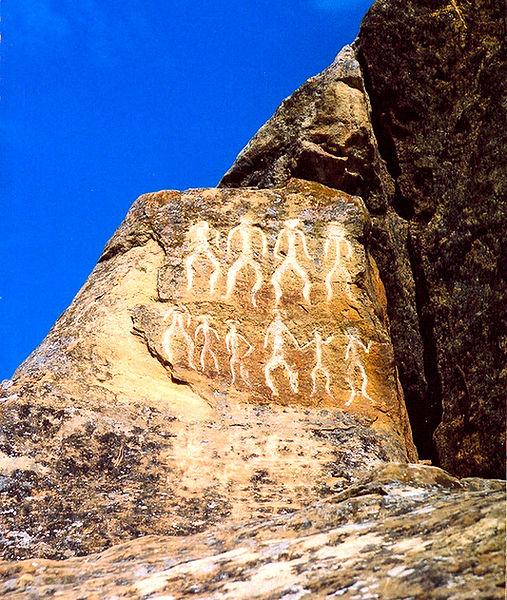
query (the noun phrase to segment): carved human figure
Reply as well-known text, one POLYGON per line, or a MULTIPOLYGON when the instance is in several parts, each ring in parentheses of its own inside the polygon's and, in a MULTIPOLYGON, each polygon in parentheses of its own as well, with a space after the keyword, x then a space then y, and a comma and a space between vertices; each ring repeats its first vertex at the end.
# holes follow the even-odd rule
POLYGON ((289 219, 284 222, 285 227, 279 232, 275 245, 274 252, 275 259, 281 262, 276 269, 271 279, 275 292, 276 305, 278 304, 283 294, 281 284, 282 279, 286 272, 291 271, 300 277, 303 283, 303 296, 306 302, 310 304, 310 298, 311 284, 308 275, 298 261, 297 254, 297 242, 299 241, 304 254, 307 259, 312 260, 308 250, 304 232, 299 228, 300 223, 300 219, 289 219), (285 247, 285 257, 282 253, 285 247))
POLYGON ((234 290, 237 278, 240 272, 248 266, 254 271, 255 277, 255 282, 252 288, 252 304, 256 308, 256 295, 261 288, 263 279, 261 266, 257 260, 255 260, 254 247, 257 243, 260 252, 262 256, 267 256, 267 240, 265 235, 260 227, 253 225, 251 218, 244 216, 240 219, 240 224, 230 230, 227 239, 227 255, 229 256, 233 247, 236 245, 240 248, 240 254, 228 271, 227 282, 226 298, 230 298, 234 290))
POLYGON ((220 341, 218 332, 211 326, 210 322, 211 318, 207 315, 202 315, 198 318, 199 324, 194 331, 194 338, 197 343, 200 334, 202 337, 202 347, 200 355, 200 364, 203 371, 206 369, 206 355, 209 355, 213 362, 214 369, 218 373, 220 369, 217 357, 211 346, 213 345, 212 336, 215 337, 216 342, 220 341))
POLYGON ((178 346, 185 345, 186 349, 188 366, 194 369, 196 369, 193 358, 195 346, 193 341, 187 330, 191 323, 191 315, 186 307, 172 307, 165 313, 164 320, 171 318, 171 323, 165 331, 162 340, 162 346, 167 356, 170 363, 174 365, 175 359, 175 352, 178 346))
POLYGON ((326 276, 327 301, 331 300, 333 296, 333 279, 337 273, 344 286, 347 294, 351 296, 350 287, 350 274, 344 262, 352 257, 353 249, 352 245, 346 237, 345 231, 342 225, 338 223, 330 223, 327 229, 327 236, 324 247, 324 259, 332 259, 334 256, 334 261, 326 276))
POLYGON ((301 349, 303 350, 313 345, 315 346, 315 365, 311 372, 312 386, 311 396, 315 395, 317 391, 317 379, 320 372, 325 377, 325 390, 328 395, 332 397, 332 394, 330 388, 330 373, 328 369, 324 367, 322 359, 323 345, 328 345, 334 337, 333 335, 323 339, 319 331, 315 329, 313 339, 303 345, 301 349))
MULTIPOLYGON (((185 260, 185 265, 187 280, 187 291, 191 291, 193 287, 194 269, 194 263, 198 260, 207 260, 210 264, 212 270, 209 282, 210 293, 214 293, 220 276, 221 268, 220 262, 211 248, 210 243, 211 229, 207 221, 199 221, 190 228, 188 234, 190 242, 190 253, 185 260)), ((216 232, 215 240, 218 241, 219 234, 216 232)))
POLYGON ((360 340, 359 333, 356 327, 349 327, 347 331, 348 342, 345 353, 345 360, 348 364, 348 381, 351 392, 349 399, 345 405, 350 406, 355 397, 358 393, 356 390, 355 378, 356 370, 360 371, 361 379, 361 395, 371 401, 372 399, 367 392, 368 379, 362 359, 359 352, 361 348, 365 353, 369 353, 372 343, 370 340, 367 346, 360 340))
POLYGON ((244 336, 239 333, 237 329, 238 322, 229 318, 226 322, 229 328, 225 338, 226 348, 230 356, 229 364, 232 378, 231 385, 234 385, 237 379, 236 369, 238 369, 240 378, 248 385, 251 386, 247 369, 244 366, 242 361, 253 352, 254 348, 247 340, 244 336))
POLYGON ((275 315, 273 320, 267 329, 264 341, 264 348, 268 348, 272 344, 272 352, 269 360, 264 367, 265 380, 273 396, 278 396, 278 391, 272 379, 272 372, 279 367, 283 368, 287 374, 292 392, 297 393, 299 388, 297 371, 293 370, 287 361, 285 349, 287 340, 300 350, 298 342, 294 336, 283 322, 280 310, 275 309, 275 315))

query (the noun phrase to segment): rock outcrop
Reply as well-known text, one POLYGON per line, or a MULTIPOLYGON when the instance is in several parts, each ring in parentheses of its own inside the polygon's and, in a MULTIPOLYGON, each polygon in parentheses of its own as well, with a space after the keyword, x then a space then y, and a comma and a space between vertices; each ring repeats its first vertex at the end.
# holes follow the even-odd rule
POLYGON ((501 89, 505 90, 505 36, 504 7, 496 1, 435 3, 431 1, 378 0, 366 16, 354 48, 344 48, 331 67, 310 80, 281 105, 277 112, 250 142, 220 183, 225 186, 254 185, 282 185, 287 178, 296 175, 362 196, 372 217, 371 249, 386 288, 394 349, 416 442, 422 457, 431 458, 456 474, 504 477, 506 283, 504 232, 507 220, 504 201, 507 181, 501 158, 505 139, 505 111, 501 89))
POLYGON ((366 17, 356 44, 343 50, 331 66, 288 98, 248 145, 217 188, 151 193, 136 200, 81 291, 41 344, 0 389, 0 551, 0 593, 7 598, 269 598, 502 598, 504 582, 504 483, 498 480, 460 479, 418 459, 410 428, 423 458, 435 458, 456 475, 503 476, 502 315, 506 302, 500 248, 506 221, 499 198, 504 182, 499 171, 500 115, 500 7, 490 3, 378 0, 366 17))
POLYGON ((85 286, 39 348, 17 371, 0 404, 4 552, 7 557, 41 556, 60 557, 93 552, 142 534, 186 534, 206 529, 216 521, 262 519, 277 513, 291 512, 356 480, 362 471, 382 462, 416 460, 390 340, 383 287, 366 246, 368 215, 360 199, 316 184, 293 180, 287 187, 268 191, 211 189, 143 195, 133 206, 85 286))
POLYGON ((405 598, 438 599, 503 598, 503 571, 504 505, 503 482, 472 479, 459 481, 437 468, 413 465, 388 464, 341 493, 293 513, 237 526, 215 526, 210 530, 185 537, 144 537, 85 558, 73 558, 62 561, 32 560, 0 564, 0 593, 13 600, 52 597, 98 599, 129 598, 177 599, 181 598, 267 600, 275 598, 306 600, 318 598, 380 598, 384 600, 405 598))
POLYGON ((507 93, 505 6, 496 0, 434 2, 393 0, 376 2, 364 20, 359 37, 358 56, 363 67, 372 104, 374 125, 383 155, 397 186, 392 206, 408 224, 407 241, 415 284, 421 336, 424 346, 428 405, 444 410, 435 435, 440 465, 456 474, 505 477, 505 423, 507 323, 506 247, 505 243, 507 179, 503 154, 507 141, 505 98, 507 93))

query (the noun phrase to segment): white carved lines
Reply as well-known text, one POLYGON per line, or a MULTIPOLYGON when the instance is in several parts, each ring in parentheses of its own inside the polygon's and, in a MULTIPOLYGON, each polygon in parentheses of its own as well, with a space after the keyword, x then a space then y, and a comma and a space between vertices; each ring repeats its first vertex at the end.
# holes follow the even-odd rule
POLYGON ((207 315, 203 315, 198 318, 199 324, 196 328, 194 334, 194 338, 197 342, 200 334, 202 336, 203 340, 200 356, 200 363, 202 371, 206 371, 206 355, 209 355, 213 362, 214 368, 217 373, 220 371, 217 357, 215 353, 212 349, 213 339, 212 341, 213 336, 218 344, 220 339, 217 331, 210 324, 211 318, 207 315))
MULTIPOLYGON (((261 261, 268 256, 267 238, 260 226, 254 224, 252 218, 243 215, 239 224, 228 231, 226 242, 226 258, 231 260, 231 255, 236 254, 236 258, 228 268, 225 285, 225 299, 230 299, 235 291, 239 274, 248 269, 253 271, 254 279, 251 291, 252 306, 257 307, 257 295, 263 284, 263 270, 261 261)), ((310 297, 312 286, 309 274, 302 265, 300 259, 313 260, 309 252, 306 238, 299 219, 285 219, 283 228, 278 233, 273 250, 273 256, 275 267, 270 279, 275 298, 275 306, 279 306, 284 294, 284 282, 290 274, 301 281, 302 296, 307 304, 311 304, 310 297)), ((209 292, 213 296, 217 291, 224 261, 223 257, 216 255, 220 242, 220 233, 211 228, 207 221, 201 220, 191 226, 188 232, 189 252, 184 261, 188 293, 193 291, 197 265, 209 266, 209 292)), ((353 255, 353 245, 347 238, 344 225, 336 221, 327 224, 323 250, 325 275, 321 274, 325 283, 326 301, 331 302, 334 294, 333 285, 338 284, 351 299, 351 274, 347 266, 353 255)))
POLYGON ((357 328, 353 327, 348 327, 347 334, 348 344, 345 353, 345 359, 348 369, 348 383, 351 390, 349 399, 345 405, 350 406, 358 393, 356 389, 356 370, 358 370, 361 376, 361 395, 372 402, 372 399, 367 392, 368 379, 363 362, 359 354, 360 349, 369 354, 372 342, 370 340, 367 346, 360 340, 357 328))
POLYGON ((252 304, 256 308, 256 295, 262 286, 263 280, 262 267, 256 259, 255 261, 254 248, 256 241, 257 241, 261 255, 265 257, 268 251, 266 236, 260 227, 253 225, 251 220, 248 216, 243 216, 239 225, 231 229, 227 237, 227 256, 230 256, 232 248, 238 243, 240 250, 240 255, 232 265, 228 271, 227 280, 226 298, 229 299, 233 293, 238 275, 244 268, 249 267, 254 271, 255 277, 255 282, 252 288, 252 304))
POLYGON ((344 285, 347 295, 351 297, 350 286, 350 274, 344 263, 344 259, 349 261, 352 256, 353 250, 351 243, 347 240, 343 226, 336 222, 328 224, 327 231, 327 235, 324 246, 324 258, 326 259, 334 257, 334 261, 332 266, 328 272, 325 279, 327 294, 327 302, 331 301, 333 294, 333 279, 335 275, 339 275, 339 279, 344 285))
MULTIPOLYGON (((207 260, 211 267, 211 273, 209 283, 209 288, 211 295, 215 292, 221 272, 221 265, 219 260, 215 255, 210 245, 210 238, 212 231, 207 221, 199 221, 190 228, 188 235, 190 242, 190 253, 185 260, 185 267, 187 279, 187 291, 192 291, 193 287, 194 269, 194 263, 199 260, 207 260)), ((218 231, 214 239, 218 242, 219 236, 218 231)))
POLYGON ((231 385, 236 384, 236 368, 239 368, 239 374, 242 380, 251 388, 251 385, 248 372, 243 364, 243 360, 253 352, 254 348, 243 335, 239 334, 237 328, 237 321, 230 319, 226 321, 229 328, 225 338, 226 348, 230 356, 229 365, 232 378, 231 385), (241 346, 246 347, 246 350, 242 350, 241 346))
POLYGON ((172 307, 165 314, 164 320, 172 318, 171 322, 163 335, 162 342, 162 346, 167 356, 170 363, 174 364, 176 360, 176 348, 183 343, 186 347, 186 351, 188 366, 195 370, 193 357, 194 353, 194 343, 187 331, 186 328, 190 326, 191 318, 190 314, 186 308, 172 307))
POLYGON ((299 388, 298 379, 298 373, 291 368, 287 361, 285 350, 286 341, 291 342, 299 350, 299 344, 294 336, 283 322, 280 311, 275 308, 275 317, 267 329, 264 341, 264 347, 266 350, 270 344, 272 348, 271 356, 264 368, 265 381, 273 396, 278 396, 278 391, 272 379, 272 372, 280 366, 284 369, 289 379, 290 387, 293 393, 297 393, 299 388))
POLYGON ((332 335, 325 339, 322 338, 321 333, 317 330, 315 330, 313 339, 301 347, 303 350, 313 345, 315 346, 315 365, 311 372, 312 386, 311 396, 315 395, 317 391, 317 379, 320 372, 325 377, 325 390, 328 395, 332 397, 332 394, 330 388, 330 381, 331 379, 329 370, 323 365, 322 356, 323 345, 329 345, 335 336, 332 335))
MULTIPOLYGON (((311 256, 302 221, 297 218, 286 219, 278 233, 273 236, 272 261, 268 260, 268 236, 252 217, 243 214, 239 222, 223 236, 205 220, 199 220, 190 227, 187 234, 188 250, 183 262, 186 279, 186 294, 190 294, 193 303, 197 296, 204 294, 208 314, 192 317, 186 307, 176 306, 168 310, 164 318, 169 324, 162 336, 162 347, 170 362, 184 364, 189 368, 203 372, 230 373, 230 386, 246 385, 250 388, 260 388, 277 398, 281 393, 280 387, 284 381, 291 393, 328 396, 332 398, 334 370, 344 373, 345 385, 341 391, 348 395, 345 405, 349 407, 358 395, 372 402, 368 392, 368 379, 362 355, 370 353, 371 343, 364 344, 357 329, 350 326, 343 334, 338 331, 326 337, 321 328, 314 329, 312 338, 301 346, 284 321, 280 305, 293 293, 300 293, 307 305, 311 305, 310 295, 318 301, 330 302, 341 293, 352 299, 352 282, 351 263, 354 253, 353 241, 348 239, 345 225, 338 221, 327 222, 322 240, 311 238, 315 261, 311 256), (245 276, 250 277, 251 287, 248 295, 254 309, 258 312, 259 294, 266 280, 272 285, 273 316, 264 333, 243 332, 239 320, 225 318, 232 314, 224 302, 240 292, 238 282, 245 282, 245 276), (325 347, 341 345, 337 339, 344 341, 345 351, 336 347, 333 355, 345 358, 343 366, 335 359, 332 370, 325 357, 331 352, 325 347), (225 322, 214 320, 213 301, 225 322), (256 339, 260 358, 253 359, 256 339), (307 365, 307 356, 311 352, 311 362, 307 365)), ((300 309, 308 310, 295 302, 289 302, 295 320, 300 309)), ((262 292, 263 310, 267 309, 264 303, 270 296, 262 292)), ((259 314, 256 323, 264 322, 265 317, 259 314)), ((242 305, 235 304, 233 309, 242 311, 242 305)))
POLYGON ((278 306, 283 294, 281 285, 284 274, 291 271, 301 278, 303 285, 302 293, 305 300, 309 305, 311 285, 308 275, 298 261, 297 254, 297 243, 299 239, 303 253, 310 262, 312 259, 308 251, 305 234, 300 228, 300 219, 289 219, 284 222, 285 227, 280 232, 277 237, 274 249, 274 259, 280 262, 272 276, 271 280, 275 293, 275 301, 278 306), (280 254, 285 250, 285 255, 280 254))

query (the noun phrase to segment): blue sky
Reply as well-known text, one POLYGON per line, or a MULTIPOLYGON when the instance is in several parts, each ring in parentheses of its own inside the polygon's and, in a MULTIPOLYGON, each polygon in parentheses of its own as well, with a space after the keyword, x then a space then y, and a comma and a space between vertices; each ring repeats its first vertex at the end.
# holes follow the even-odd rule
POLYGON ((271 115, 279 103, 309 77, 327 66, 345 43, 352 42, 370 0, 265 0, 223 1, 129 0, 103 2, 94 0, 2 0, 0 139, 0 332, 0 379, 9 377, 20 362, 37 346, 84 282, 104 246, 137 196, 150 191, 215 185, 248 140, 271 115))

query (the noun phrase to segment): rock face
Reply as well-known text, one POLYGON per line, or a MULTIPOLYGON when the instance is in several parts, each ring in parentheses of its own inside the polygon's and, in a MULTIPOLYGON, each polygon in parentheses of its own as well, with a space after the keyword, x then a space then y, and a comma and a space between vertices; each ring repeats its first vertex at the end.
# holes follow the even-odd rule
POLYGON ((216 526, 209 531, 185 537, 144 537, 93 556, 60 561, 34 560, 0 564, 0 593, 13 600, 42 597, 63 597, 71 599, 136 598, 264 599, 365 598, 397 599, 402 598, 440 599, 503 598, 504 495, 502 482, 473 479, 459 481, 439 469, 425 466, 388 464, 341 493, 328 496, 326 500, 292 513, 238 527, 216 526))
POLYGON ((354 49, 346 46, 328 70, 310 80, 285 102, 243 151, 218 188, 148 194, 137 199, 81 291, 38 348, 0 388, 0 548, 5 562, 0 563, 0 593, 9 598, 245 598, 297 600, 307 598, 502 598, 504 582, 504 485, 500 480, 458 479, 440 469, 418 463, 403 395, 422 456, 434 456, 433 430, 441 463, 458 474, 502 475, 500 454, 503 422, 500 337, 505 288, 498 271, 504 217, 499 200, 501 179, 496 169, 501 130, 495 89, 499 89, 500 7, 480 3, 378 0, 366 18, 354 49))
POLYGON ((417 294, 417 305, 425 351, 428 395, 433 405, 442 405, 443 415, 435 436, 441 465, 457 474, 504 477, 505 407, 506 374, 505 369, 507 306, 505 229, 507 221, 507 176, 502 158, 507 139, 505 99, 507 75, 505 64, 505 6, 495 0, 447 2, 389 0, 375 3, 363 23, 359 38, 359 57, 366 74, 378 139, 397 186, 393 204, 401 217, 409 224, 408 242, 417 294))
POLYGON ((436 3, 431 1, 378 0, 366 16, 354 48, 344 48, 330 68, 310 80, 282 104, 274 116, 249 143, 220 183, 225 186, 252 185, 281 185, 290 176, 296 175, 362 196, 372 217, 371 249, 386 288, 395 355, 417 445, 422 455, 461 475, 504 476, 505 370, 505 247, 501 248, 506 223, 505 198, 505 171, 500 166, 505 137, 505 111, 500 104, 506 77, 503 65, 505 30, 502 4, 493 1, 436 3))
POLYGON ((2 482, 5 556, 14 558, 34 555, 54 557, 88 553, 142 534, 185 534, 206 529, 217 520, 239 521, 290 512, 356 480, 360 471, 387 460, 404 461, 416 458, 390 343, 384 291, 374 262, 363 243, 367 238, 368 216, 360 199, 319 185, 295 180, 282 190, 196 190, 183 193, 165 192, 143 196, 135 203, 81 292, 35 353, 20 368, 4 391, 0 417, 2 428, 0 467, 2 482))

